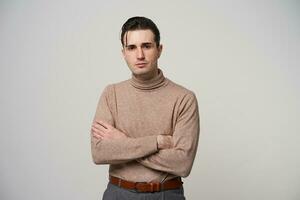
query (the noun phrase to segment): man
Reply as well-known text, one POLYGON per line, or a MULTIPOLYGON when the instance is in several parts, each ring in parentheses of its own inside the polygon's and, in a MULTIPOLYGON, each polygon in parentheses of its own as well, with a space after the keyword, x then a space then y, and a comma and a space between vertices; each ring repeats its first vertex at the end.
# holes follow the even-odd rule
POLYGON ((197 101, 193 92, 165 78, 162 71, 158 66, 158 60, 162 51, 159 31, 155 24, 149 19, 144 17, 132 17, 126 21, 122 28, 121 36, 122 52, 125 60, 132 73, 131 79, 107 86, 100 97, 91 130, 91 145, 93 161, 97 164, 110 164, 109 171, 109 183, 103 196, 104 200, 118 199, 122 200, 145 199, 163 199, 178 200, 185 199, 182 184, 181 177, 187 177, 190 173, 197 149, 199 133, 199 118, 197 101))

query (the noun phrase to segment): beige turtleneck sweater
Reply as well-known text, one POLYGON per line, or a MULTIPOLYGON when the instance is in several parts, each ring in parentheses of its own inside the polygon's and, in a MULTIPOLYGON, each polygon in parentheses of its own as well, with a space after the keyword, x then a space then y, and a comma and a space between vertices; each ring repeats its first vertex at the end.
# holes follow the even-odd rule
POLYGON ((107 122, 126 134, 128 138, 124 139, 102 140, 91 137, 91 147, 93 160, 97 164, 110 164, 109 174, 126 180, 138 182, 162 182, 178 176, 183 177, 189 176, 196 153, 199 135, 199 115, 197 101, 194 93, 164 77, 163 73, 159 68, 159 74, 155 78, 145 81, 138 80, 133 75, 131 79, 116 84, 108 85, 104 90, 100 98, 95 115, 94 119, 102 120, 107 122), (174 148, 169 149, 157 150, 157 136, 158 134, 173 135, 174 148))

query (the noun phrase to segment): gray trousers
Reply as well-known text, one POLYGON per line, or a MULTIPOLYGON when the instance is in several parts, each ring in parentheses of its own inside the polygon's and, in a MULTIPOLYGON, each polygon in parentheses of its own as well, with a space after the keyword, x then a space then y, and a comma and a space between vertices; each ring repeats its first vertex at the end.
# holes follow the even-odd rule
POLYGON ((107 187, 103 195, 103 199, 101 200, 185 200, 184 192, 183 187, 182 187, 178 189, 161 191, 162 192, 144 193, 133 190, 130 190, 124 189, 110 183, 108 183, 107 187))

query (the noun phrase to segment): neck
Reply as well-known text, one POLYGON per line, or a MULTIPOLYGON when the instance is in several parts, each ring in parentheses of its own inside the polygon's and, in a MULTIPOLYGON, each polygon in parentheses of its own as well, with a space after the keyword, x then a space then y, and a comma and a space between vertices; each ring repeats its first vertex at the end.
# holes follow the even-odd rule
POLYGON ((146 74, 143 74, 139 75, 133 74, 133 76, 137 79, 141 81, 145 81, 155 78, 157 75, 158 77, 158 69, 154 70, 146 74))
POLYGON ((151 75, 145 76, 137 76, 133 74, 132 73, 132 77, 130 81, 131 85, 136 88, 142 90, 152 90, 163 86, 167 84, 168 82, 165 78, 162 71, 159 69, 158 69, 150 76, 151 75))

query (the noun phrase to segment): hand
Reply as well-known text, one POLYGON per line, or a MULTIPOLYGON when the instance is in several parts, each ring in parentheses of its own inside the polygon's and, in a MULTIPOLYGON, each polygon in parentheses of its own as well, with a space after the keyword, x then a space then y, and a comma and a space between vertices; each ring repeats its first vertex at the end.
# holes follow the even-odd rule
POLYGON ((166 135, 158 135, 157 138, 158 149, 169 149, 173 147, 173 140, 172 136, 166 135))
POLYGON ((120 131, 109 124, 103 121, 99 120, 95 120, 92 125, 92 129, 91 130, 93 137, 96 137, 94 138, 104 140, 109 139, 118 139, 127 138, 126 134, 120 131))

